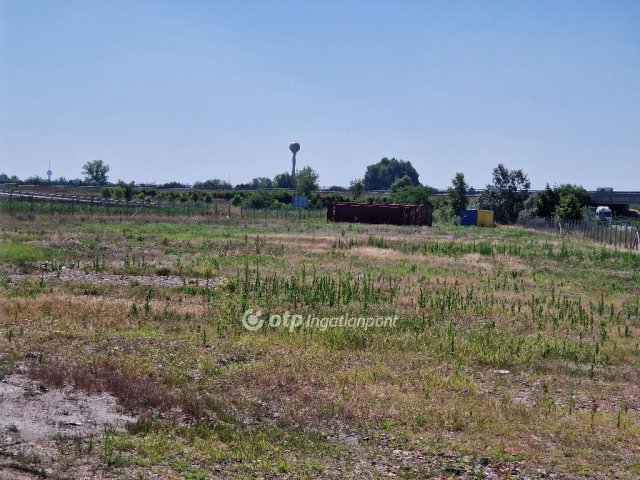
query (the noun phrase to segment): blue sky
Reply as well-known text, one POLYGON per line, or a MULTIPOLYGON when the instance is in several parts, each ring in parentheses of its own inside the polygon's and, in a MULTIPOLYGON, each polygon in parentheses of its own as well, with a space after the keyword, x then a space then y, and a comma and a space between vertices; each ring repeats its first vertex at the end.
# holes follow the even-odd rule
POLYGON ((548 183, 579 183, 586 187, 611 186, 619 190, 640 188, 640 1, 323 1, 319 2, 251 1, 78 1, 0 0, 0 171, 21 176, 44 175, 50 160, 55 177, 79 178, 83 162, 99 158, 111 165, 110 180, 158 181, 221 178, 237 183, 290 170, 289 142, 299 140, 298 166, 310 165, 319 172, 321 185, 347 185, 350 179, 363 176, 366 166, 385 156, 411 160, 424 184, 445 188, 457 170, 464 172, 471 186, 481 187, 491 179, 491 169, 499 163, 527 171, 535 188, 548 183))

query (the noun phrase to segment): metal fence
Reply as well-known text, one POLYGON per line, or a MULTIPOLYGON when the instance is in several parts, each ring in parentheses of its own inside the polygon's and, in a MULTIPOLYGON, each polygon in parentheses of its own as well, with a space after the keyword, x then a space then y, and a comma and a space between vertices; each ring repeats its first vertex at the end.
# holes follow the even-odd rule
POLYGON ((219 216, 230 215, 230 204, 211 203, 195 204, 177 202, 157 203, 106 199, 98 197, 80 196, 69 196, 50 194, 6 193, 0 192, 0 210, 8 213, 71 214, 79 213, 86 214, 129 215, 133 216, 146 214, 191 216, 196 215, 214 215, 219 216))
POLYGON ((33 194, 0 192, 0 211, 7 213, 60 214, 97 214, 127 216, 143 216, 147 215, 166 216, 203 216, 224 219, 280 219, 297 221, 326 218, 324 210, 294 209, 248 209, 232 206, 230 202, 194 203, 175 201, 161 202, 146 202, 106 199, 97 197, 77 196, 67 196, 51 194, 33 194))
POLYGON ((318 210, 297 208, 292 210, 290 209, 253 209, 239 208, 240 219, 269 219, 300 220, 322 220, 326 221, 324 209, 318 210))
POLYGON ((597 221, 585 220, 558 220, 551 218, 546 218, 534 217, 522 221, 522 225, 527 228, 562 235, 569 235, 586 238, 601 244, 611 245, 617 248, 636 250, 640 250, 640 229, 632 225, 618 225, 614 224, 607 226, 597 221))

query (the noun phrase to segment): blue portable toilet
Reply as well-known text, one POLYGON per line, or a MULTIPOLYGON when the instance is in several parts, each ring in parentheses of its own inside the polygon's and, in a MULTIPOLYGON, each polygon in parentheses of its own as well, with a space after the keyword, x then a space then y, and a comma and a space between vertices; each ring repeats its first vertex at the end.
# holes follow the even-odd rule
POLYGON ((460 216, 460 225, 467 226, 477 226, 478 211, 474 209, 471 210, 462 210, 460 216))

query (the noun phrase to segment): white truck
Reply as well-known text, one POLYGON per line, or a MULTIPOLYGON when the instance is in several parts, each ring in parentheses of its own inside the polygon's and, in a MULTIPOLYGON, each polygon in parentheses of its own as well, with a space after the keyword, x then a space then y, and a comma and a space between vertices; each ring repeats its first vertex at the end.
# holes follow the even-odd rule
POLYGON ((607 206, 598 206, 595 212, 597 219, 601 221, 603 225, 608 226, 612 225, 612 219, 613 217, 611 208, 607 206))

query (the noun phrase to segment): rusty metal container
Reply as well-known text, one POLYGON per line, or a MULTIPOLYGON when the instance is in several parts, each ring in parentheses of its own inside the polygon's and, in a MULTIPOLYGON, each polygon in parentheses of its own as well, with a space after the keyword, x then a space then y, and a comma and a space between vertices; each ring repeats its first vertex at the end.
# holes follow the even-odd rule
POLYGON ((433 209, 431 205, 374 204, 347 202, 335 202, 327 207, 327 221, 362 223, 404 225, 432 225, 432 213, 433 209))

